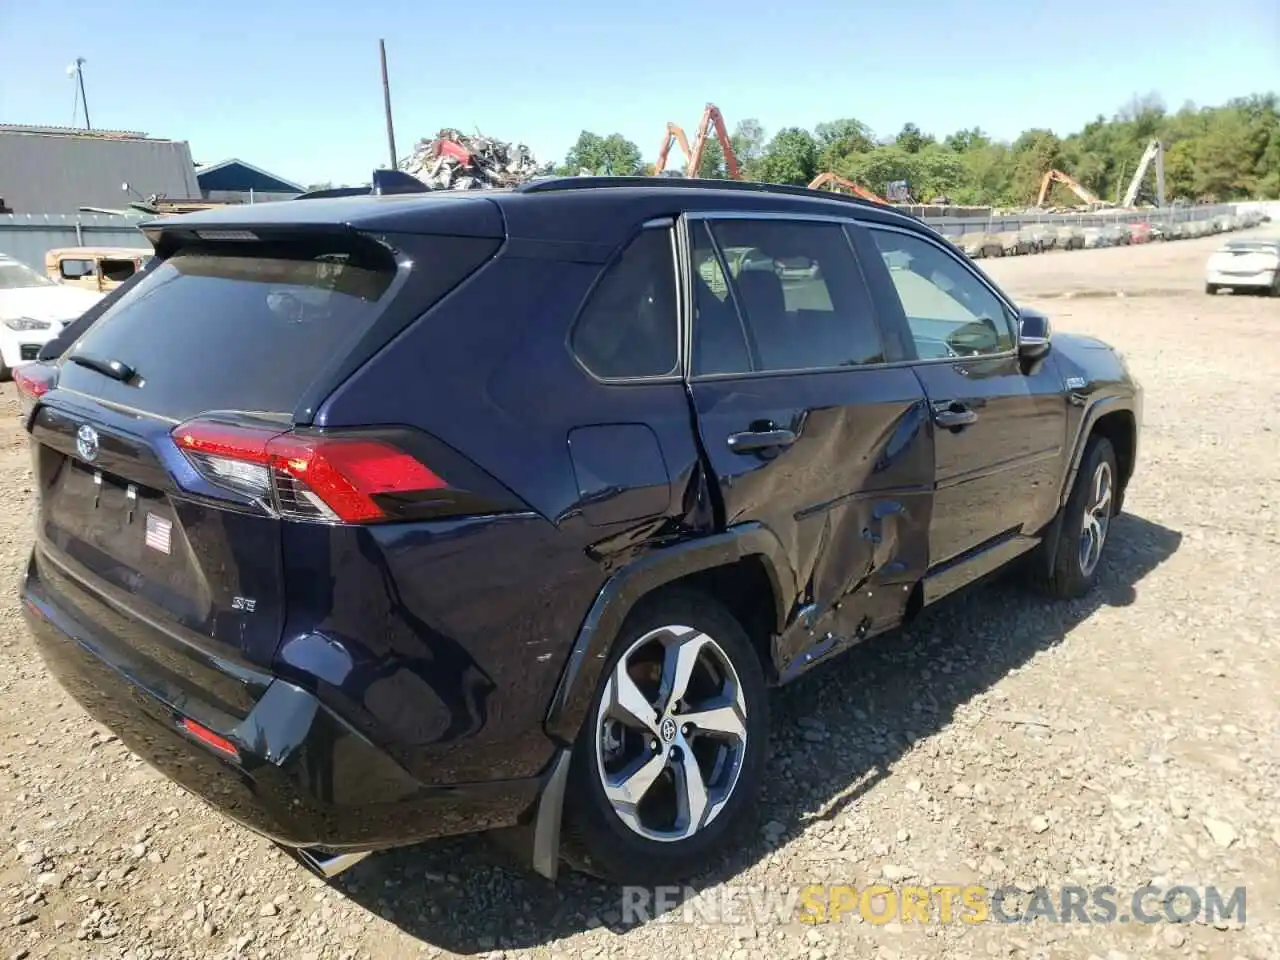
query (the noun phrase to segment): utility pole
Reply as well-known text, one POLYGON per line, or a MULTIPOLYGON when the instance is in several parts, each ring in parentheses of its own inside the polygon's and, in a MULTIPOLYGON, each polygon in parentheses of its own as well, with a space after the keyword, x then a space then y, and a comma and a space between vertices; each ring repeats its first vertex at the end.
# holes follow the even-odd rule
POLYGON ((73 73, 78 82, 81 102, 83 106, 85 117, 85 124, 86 130, 92 130, 91 126, 83 76, 83 66, 86 62, 83 57, 77 57, 73 64, 68 70, 69 73, 73 73))
POLYGON ((385 45, 385 41, 381 38, 379 42, 383 91, 390 162, 390 169, 398 169, 398 160, 395 143, 388 75, 385 45))

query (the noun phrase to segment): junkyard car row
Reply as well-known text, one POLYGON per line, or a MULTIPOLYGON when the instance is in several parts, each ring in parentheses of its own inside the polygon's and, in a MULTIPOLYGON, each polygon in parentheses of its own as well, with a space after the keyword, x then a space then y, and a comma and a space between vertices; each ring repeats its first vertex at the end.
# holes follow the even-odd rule
POLYGON ((1247 211, 1239 214, 1215 216, 1211 218, 1162 223, 1156 220, 1127 222, 1120 220, 1084 227, 1075 225, 1048 222, 1012 231, 992 233, 968 233, 948 238, 969 257, 975 259, 1090 248, 1121 246, 1156 241, 1186 239, 1251 228, 1259 225, 1267 218, 1259 211, 1247 211))

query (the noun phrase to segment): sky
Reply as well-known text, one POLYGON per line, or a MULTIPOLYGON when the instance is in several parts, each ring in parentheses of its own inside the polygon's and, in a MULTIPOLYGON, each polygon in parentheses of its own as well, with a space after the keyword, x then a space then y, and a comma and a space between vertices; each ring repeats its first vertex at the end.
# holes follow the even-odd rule
POLYGON ((711 4, 654 4, 512 0, 435 4, 387 0, 361 5, 326 0, 230 0, 200 5, 163 0, 116 0, 109 15, 68 16, 65 0, 0 0, 0 122, 73 126, 74 84, 65 69, 82 56, 90 119, 95 128, 127 129, 189 142, 197 163, 236 157, 297 183, 364 183, 388 158, 377 40, 386 39, 397 152, 405 157, 416 141, 449 126, 527 144, 540 161, 560 161, 581 131, 621 132, 653 160, 669 119, 693 132, 706 102, 717 103, 731 128, 741 119, 757 118, 768 133, 853 116, 888 137, 909 121, 938 136, 975 125, 1009 140, 1028 127, 1048 127, 1065 136, 1100 113, 1109 116, 1136 95, 1157 92, 1172 111, 1188 101, 1207 106, 1253 92, 1280 91, 1280 3, 1275 0, 1159 0, 1145 4, 1100 0, 1057 2, 942 0, 811 0, 805 5, 756 0, 711 4))

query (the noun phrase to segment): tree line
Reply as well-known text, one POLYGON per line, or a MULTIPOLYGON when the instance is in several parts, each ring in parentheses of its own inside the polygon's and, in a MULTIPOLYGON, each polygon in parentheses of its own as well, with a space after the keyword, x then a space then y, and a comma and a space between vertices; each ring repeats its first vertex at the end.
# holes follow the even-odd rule
MULTIPOLYGON (((1035 203, 1044 173, 1054 168, 1069 174, 1103 200, 1119 201, 1149 142, 1157 137, 1165 146, 1166 199, 1221 201, 1280 198, 1280 100, 1274 92, 1236 98, 1220 106, 1201 107, 1190 103, 1171 113, 1157 94, 1135 97, 1109 118, 1100 114, 1080 131, 1062 137, 1047 128, 1028 129, 1011 142, 997 140, 977 126, 937 137, 908 122, 895 136, 878 136, 864 123, 851 117, 820 123, 812 130, 787 126, 769 137, 756 119, 738 121, 730 139, 746 179, 804 186, 820 173, 833 172, 885 196, 890 182, 905 180, 917 202, 944 197, 957 204, 1019 206, 1035 203)), ((571 175, 582 171, 618 175, 653 174, 655 165, 645 163, 638 145, 617 133, 604 136, 584 130, 556 172, 571 175)), ((724 156, 718 142, 709 137, 698 172, 701 177, 726 178, 724 156)), ((1071 205, 1081 202, 1072 192, 1056 183, 1047 203, 1071 205)), ((1141 198, 1154 199, 1154 174, 1148 173, 1141 198)), ((674 148, 667 166, 683 169, 685 158, 674 148)))

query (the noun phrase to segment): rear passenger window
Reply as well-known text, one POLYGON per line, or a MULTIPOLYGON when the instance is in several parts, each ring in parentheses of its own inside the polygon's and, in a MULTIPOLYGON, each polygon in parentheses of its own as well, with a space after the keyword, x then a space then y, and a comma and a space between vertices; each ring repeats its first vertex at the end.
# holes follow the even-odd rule
POLYGON ((643 378, 675 373, 678 359, 677 303, 671 229, 664 227, 643 230, 607 270, 591 293, 573 329, 570 340, 571 349, 590 372, 603 379, 643 378))
POLYGON ((884 352, 869 295, 842 226, 832 223, 772 220, 730 220, 694 225, 691 233, 695 314, 693 321, 693 372, 698 375, 831 368, 884 362, 884 352))

